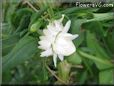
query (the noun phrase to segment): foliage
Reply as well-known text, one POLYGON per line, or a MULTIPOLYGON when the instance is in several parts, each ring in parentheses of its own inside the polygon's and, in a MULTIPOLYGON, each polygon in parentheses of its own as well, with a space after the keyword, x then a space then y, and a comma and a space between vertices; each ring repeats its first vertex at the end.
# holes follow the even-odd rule
POLYGON ((68 3, 59 3, 55 1, 55 2, 51 3, 42 1, 43 2, 37 2, 39 1, 34 2, 34 0, 29 1, 25 0, 21 1, 17 0, 13 2, 12 0, 4 0, 2 4, 3 5, 3 9, 2 40, 2 55, 3 79, 2 84, 43 84, 97 84, 114 84, 114 67, 113 62, 114 64, 114 14, 113 10, 114 8, 84 8, 76 7, 72 4, 68 3), (73 54, 70 56, 64 58, 66 59, 62 62, 58 60, 58 65, 56 69, 53 64, 52 57, 46 58, 41 58, 40 55, 41 50, 37 48, 38 44, 36 43, 39 41, 39 37, 42 33, 42 29, 44 29, 48 23, 48 19, 52 20, 60 18, 62 14, 65 14, 65 19, 63 23, 65 23, 69 18, 72 22, 71 27, 69 32, 73 34, 79 34, 79 36, 76 40, 72 41, 74 42, 77 49, 77 51, 73 54), (54 4, 56 5, 51 5, 54 4))

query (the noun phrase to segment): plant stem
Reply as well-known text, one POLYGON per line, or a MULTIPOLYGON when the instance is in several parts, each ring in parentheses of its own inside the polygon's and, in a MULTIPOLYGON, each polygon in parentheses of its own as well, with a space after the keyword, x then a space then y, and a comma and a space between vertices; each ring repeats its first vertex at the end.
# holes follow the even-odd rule
POLYGON ((64 84, 67 84, 57 76, 54 72, 55 71, 52 71, 46 64, 46 67, 51 74, 59 81, 64 84))
POLYGON ((23 5, 24 4, 26 4, 27 3, 35 12, 39 12, 38 11, 29 1, 25 0, 24 1, 23 5))
POLYGON ((84 52, 79 50, 79 52, 78 50, 79 54, 87 58, 101 63, 112 66, 111 62, 110 62, 107 60, 103 60, 95 56, 91 55, 88 54, 84 52))
POLYGON ((78 68, 83 68, 83 66, 81 65, 71 65, 71 67, 78 68))

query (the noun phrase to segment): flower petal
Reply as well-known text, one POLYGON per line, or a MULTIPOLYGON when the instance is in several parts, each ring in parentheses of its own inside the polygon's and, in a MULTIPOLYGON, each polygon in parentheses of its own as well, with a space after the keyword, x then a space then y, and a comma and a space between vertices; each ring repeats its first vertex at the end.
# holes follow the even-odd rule
POLYGON ((40 36, 40 38, 39 36, 40 40, 44 40, 45 38, 45 36, 40 36))
POLYGON ((53 58, 54 65, 56 68, 57 60, 57 54, 54 53, 53 58))
POLYGON ((42 40, 38 42, 40 45, 38 48, 46 50, 47 49, 51 47, 51 42, 47 40, 42 40))
POLYGON ((62 37, 68 40, 73 40, 79 36, 80 35, 76 34, 73 35, 69 33, 62 33, 58 36, 61 37, 62 37))
POLYGON ((63 38, 58 38, 60 39, 57 39, 55 44, 54 47, 55 45, 54 50, 57 54, 65 55, 63 56, 68 56, 75 52, 76 50, 76 49, 72 41, 68 40, 66 40, 63 38))
POLYGON ((64 56, 60 54, 58 56, 61 61, 65 60, 64 59, 64 56))
POLYGON ((43 32, 45 36, 48 35, 50 35, 50 31, 47 29, 43 29, 43 32))
POLYGON ((56 20, 54 22, 55 28, 53 28, 57 31, 56 32, 62 31, 63 27, 63 25, 60 21, 56 20))
POLYGON ((55 21, 51 22, 48 24, 46 29, 43 29, 43 34, 45 35, 41 36, 40 37, 40 41, 38 42, 39 44, 38 48, 42 49, 43 50, 44 50, 41 54, 40 56, 43 57, 47 57, 53 55, 53 60, 55 68, 57 65, 57 55, 58 57, 62 62, 64 60, 64 56, 68 56, 75 52, 76 50, 75 46, 72 41, 74 39, 78 37, 78 34, 73 35, 69 33, 67 33, 70 28, 71 23, 70 19, 65 25, 64 27, 62 23, 62 22, 64 18, 64 15, 61 16, 63 17, 57 20, 53 20, 55 21))
POLYGON ((58 20, 58 21, 62 23, 63 20, 65 15, 63 14, 62 13, 62 18, 58 20))
POLYGON ((52 55, 53 53, 51 47, 50 49, 46 49, 48 50, 42 52, 40 56, 43 57, 47 57, 52 55))
POLYGON ((69 28, 70 30, 71 20, 69 20, 65 25, 62 32, 66 33, 67 31, 68 33, 69 28))

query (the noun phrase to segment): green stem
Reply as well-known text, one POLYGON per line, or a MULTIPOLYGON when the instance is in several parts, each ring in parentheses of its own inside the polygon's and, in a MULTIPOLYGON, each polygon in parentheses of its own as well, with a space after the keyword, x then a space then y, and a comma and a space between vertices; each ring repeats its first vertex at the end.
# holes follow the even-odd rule
POLYGON ((77 52, 84 57, 85 57, 92 60, 102 63, 106 65, 114 66, 113 65, 113 64, 107 60, 103 59, 103 60, 97 57, 86 53, 80 50, 77 52))
POLYGON ((64 81, 66 81, 64 82, 68 84, 69 82, 69 74, 71 69, 71 65, 65 60, 61 62, 60 62, 58 66, 58 76, 64 81))
POLYGON ((45 62, 45 66, 48 71, 60 82, 63 84, 66 84, 65 81, 64 81, 55 74, 55 72, 50 69, 46 63, 45 62))
POLYGON ((49 3, 48 1, 48 3, 49 9, 47 10, 50 18, 51 20, 52 21, 54 17, 54 13, 53 9, 49 3))
POLYGON ((92 66, 87 63, 85 58, 84 57, 83 61, 85 65, 86 66, 88 71, 91 75, 93 78, 94 76, 92 69, 89 67, 92 66))

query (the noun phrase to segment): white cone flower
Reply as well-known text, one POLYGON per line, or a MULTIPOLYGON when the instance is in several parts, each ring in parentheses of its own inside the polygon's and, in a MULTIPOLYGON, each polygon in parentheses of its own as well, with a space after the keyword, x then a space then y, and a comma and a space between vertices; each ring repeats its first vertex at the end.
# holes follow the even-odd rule
POLYGON ((69 28, 70 29, 71 22, 70 20, 66 22, 68 23, 65 24, 65 26, 63 26, 62 21, 64 19, 64 15, 62 15, 62 18, 57 20, 55 20, 47 25, 47 28, 45 29, 43 29, 43 34, 45 35, 41 36, 40 37, 40 41, 38 42, 39 44, 38 48, 39 48, 43 50, 44 50, 41 54, 40 56, 43 57, 53 56, 53 59, 55 67, 56 67, 57 60, 57 56, 62 62, 64 58, 64 56, 68 56, 72 54, 76 51, 76 48, 72 41, 73 40, 78 37, 78 34, 73 35, 69 33, 68 32, 69 28))

